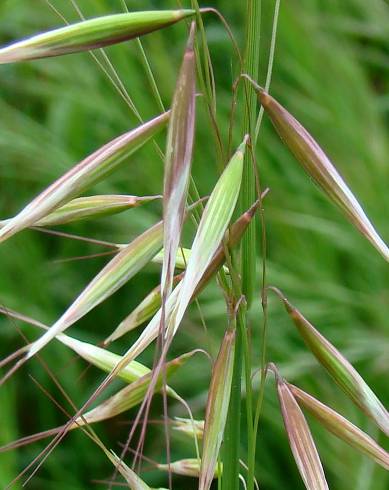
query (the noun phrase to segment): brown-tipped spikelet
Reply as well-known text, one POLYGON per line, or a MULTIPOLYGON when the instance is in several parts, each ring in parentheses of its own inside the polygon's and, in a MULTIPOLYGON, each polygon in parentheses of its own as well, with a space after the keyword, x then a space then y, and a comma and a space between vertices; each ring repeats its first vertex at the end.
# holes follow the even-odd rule
MULTIPOLYGON (((163 471, 170 471, 174 473, 179 475, 186 476, 199 477, 200 472, 201 460, 194 458, 189 458, 172 462, 169 464, 158 464, 157 468, 163 471)), ((220 464, 216 469, 214 476, 216 479, 222 472, 222 465, 220 464)))
POLYGON ((179 246, 184 217, 192 158, 195 126, 196 84, 196 68, 194 48, 195 26, 193 21, 191 28, 179 75, 177 81, 173 99, 167 137, 164 179, 164 194, 163 199, 164 211, 163 215, 164 221, 164 255, 161 279, 162 294, 166 297, 171 293, 176 257, 179 246))
POLYGON ((32 357, 57 335, 62 332, 115 292, 121 287, 143 267, 162 246, 163 232, 163 223, 159 222, 132 241, 129 245, 121 250, 100 272, 89 284, 56 322, 51 327, 46 333, 31 345, 27 357, 28 358, 32 357))
MULTIPOLYGON (((94 408, 78 418, 69 428, 74 429, 89 423, 93 423, 112 418, 119 414, 124 412, 135 406, 140 404, 144 399, 147 393, 153 373, 151 371, 119 391, 94 408)), ((194 352, 190 352, 182 355, 168 362, 165 367, 164 372, 159 375, 155 388, 155 392, 159 392, 163 386, 164 380, 169 378, 193 356, 194 352)), ((173 396, 174 391, 171 390, 173 396)))
POLYGON ((355 369, 347 360, 324 336, 320 334, 308 320, 278 291, 282 298, 286 309, 308 347, 320 363, 324 366, 335 381, 342 389, 380 428, 384 432, 389 436, 389 414, 381 402, 363 379, 355 369))
MULTIPOLYGON (((161 288, 157 285, 144 299, 119 325, 111 335, 105 341, 105 345, 117 339, 129 331, 137 327, 151 318, 157 312, 161 305, 161 288)), ((230 228, 227 238, 228 247, 233 247, 237 245, 242 237, 259 206, 259 201, 256 201, 251 207, 236 220, 230 228)), ((224 245, 220 245, 214 255, 192 296, 191 300, 194 300, 206 286, 214 275, 220 268, 225 260, 225 249, 224 245)), ((180 248, 177 255, 176 264, 177 268, 185 268, 190 256, 191 249, 182 249, 180 248)), ((179 284, 184 274, 178 274, 173 281, 173 285, 179 284)), ((160 263, 162 254, 161 251, 153 258, 153 261, 160 263)))
POLYGON ((328 486, 317 450, 307 423, 304 416, 286 382, 279 375, 277 369, 273 366, 276 375, 278 395, 285 427, 288 437, 291 449, 299 471, 307 490, 328 490, 328 486))
MULTIPOLYGON (((149 196, 141 197, 129 195, 96 195, 85 197, 77 198, 70 201, 36 222, 34 226, 46 227, 60 225, 83 220, 88 220, 120 213, 127 210, 141 205, 161 197, 162 196, 149 196)), ((2 228, 11 220, 0 221, 0 228, 2 228)))
POLYGON ((339 206, 354 225, 372 244, 385 259, 389 262, 389 249, 370 222, 358 201, 322 149, 308 132, 285 108, 266 92, 258 87, 259 97, 261 103, 281 138, 305 170, 330 198, 334 202, 339 206))
POLYGON ((231 391, 233 369, 235 348, 235 330, 229 329, 226 332, 215 363, 208 395, 203 440, 203 449, 200 472, 199 490, 208 490, 215 475, 220 447, 222 442, 227 416, 231 391))
MULTIPOLYGON (((117 392, 83 415, 78 417, 74 422, 67 426, 68 430, 74 430, 83 426, 106 420, 114 417, 142 403, 148 391, 152 374, 150 369, 137 363, 139 365, 131 364, 134 368, 134 372, 129 376, 134 377, 135 381, 117 392), (140 374, 143 370, 145 374, 132 376, 137 373, 140 374)), ((166 381, 197 352, 193 351, 182 355, 166 363, 164 374, 160 375, 155 386, 155 392, 159 392, 166 381)), ((65 426, 59 426, 15 441, 0 448, 0 452, 4 452, 56 434, 62 430, 65 426)), ((178 394, 172 389, 168 387, 168 394, 176 399, 181 400, 178 394)), ((64 335, 59 335, 59 340, 63 339, 64 335)), ((69 342, 69 346, 74 346, 74 342, 69 342)), ((124 374, 124 369, 121 374, 124 374)))
POLYGON ((342 416, 307 393, 295 386, 288 384, 289 388, 297 402, 305 408, 328 430, 351 446, 355 448, 371 458, 384 468, 389 469, 389 454, 375 442, 372 438, 342 416))
POLYGON ((193 420, 179 417, 175 417, 172 423, 172 428, 176 431, 185 434, 191 438, 195 437, 198 439, 202 439, 204 430, 204 420, 193 420))
MULTIPOLYGON (((240 188, 243 166, 243 160, 247 139, 246 137, 231 159, 213 190, 204 211, 193 243, 192 250, 184 278, 173 291, 166 303, 166 312, 168 335, 172 338, 175 334, 197 287, 202 278, 212 263, 214 257, 219 248, 233 213, 237 200, 240 188)), ((151 320, 145 329, 123 357, 123 364, 135 359, 158 335, 161 318, 161 308, 151 320)), ((122 368, 118 365, 117 369, 122 368)))
POLYGON ((44 218, 58 208, 106 177, 119 167, 129 156, 151 138, 167 124, 171 112, 166 112, 135 129, 116 138, 99 149, 72 168, 42 192, 14 217, 8 221, 0 231, 0 243, 22 230, 33 225, 38 221, 44 218))

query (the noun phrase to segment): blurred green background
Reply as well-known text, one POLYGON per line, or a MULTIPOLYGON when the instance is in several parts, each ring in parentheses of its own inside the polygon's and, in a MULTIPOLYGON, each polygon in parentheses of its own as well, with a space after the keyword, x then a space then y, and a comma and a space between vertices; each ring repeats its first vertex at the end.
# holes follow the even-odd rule
MULTIPOLYGON (((282 1, 271 92, 313 133, 346 179, 385 240, 389 241, 389 5, 383 0, 287 0, 282 1)), ((269 281, 281 288, 302 312, 347 356, 388 406, 388 326, 389 276, 384 261, 317 189, 282 144, 265 118, 257 150, 262 182, 272 190, 266 199, 269 281)), ((137 124, 136 119, 88 53, 0 67, 0 217, 9 217, 70 166, 106 142, 137 124)), ((107 257, 70 262, 61 259, 103 252, 101 247, 26 231, 0 246, 0 303, 51 324, 107 261, 107 257)), ((269 358, 278 364, 282 374, 340 412, 388 447, 381 434, 359 413, 307 351, 276 299, 270 298, 269 358)), ((33 381, 32 376, 64 406, 70 408, 37 359, 32 360, 0 390, 0 444, 4 444, 23 436, 62 424, 67 419, 33 381)), ((78 490, 103 487, 92 480, 107 479, 113 470, 103 454, 81 433, 72 433, 60 444, 28 486, 34 489, 78 490)), ((263 490, 303 488, 288 446, 272 380, 267 385, 264 412, 258 443, 257 472, 263 490)), ((383 490, 389 487, 389 478, 384 471, 309 420, 332 490, 383 490)), ((150 265, 116 294, 69 330, 71 335, 97 343, 107 336, 124 316, 158 283, 159 267, 150 265)), ((215 355, 226 324, 224 298, 213 284, 199 298, 207 329, 203 328, 198 309, 192 305, 174 344, 172 356, 201 346, 215 355)), ((92 193, 160 194, 162 189, 163 165, 151 143, 130 158, 127 166, 94 189, 92 193)), ((187 34, 184 23, 145 37, 143 42, 165 104, 169 105, 187 34)), ((0 45, 62 23, 44 0, 0 0, 0 45)), ((105 377, 98 369, 90 368, 55 341, 41 355, 76 404, 80 406, 105 377)), ((159 219, 162 210, 158 202, 117 216, 60 228, 70 232, 116 242, 127 242, 159 219)), ((205 22, 217 83, 219 124, 226 135, 232 83, 237 65, 227 35, 216 18, 208 15, 205 22)), ((107 49, 107 53, 144 119, 160 112, 153 97, 134 42, 107 49)), ((202 195, 210 192, 216 180, 215 150, 201 99, 199 104, 193 174, 202 195)), ((197 418, 203 418, 211 365, 199 355, 174 377, 173 386, 186 398, 197 418)), ((4 488, 47 444, 42 442, 0 456, 0 488, 4 488)), ((31 326, 1 317, 0 322, 1 358, 23 345, 18 327, 31 339, 38 335, 31 326)), ((108 446, 120 452, 119 442, 124 442, 135 411, 94 427, 108 446)), ((243 47, 245 1, 220 0, 201 4, 218 7, 230 24, 239 44, 243 47)), ((261 80, 264 84, 270 39, 274 0, 263 0, 261 80)), ((78 3, 86 17, 121 11, 121 0, 83 0, 78 3)), ((162 427, 151 424, 144 454, 158 461, 166 460, 162 427)), ((172 459, 194 456, 193 443, 172 435, 172 459)), ((260 307, 257 300, 250 315, 255 358, 259 359, 260 307)), ((128 0, 129 9, 176 8, 176 1, 128 0)), ((153 486, 167 486, 166 478, 146 463, 145 479, 153 486)), ((69 0, 52 0, 69 21, 78 18, 69 0)), ((196 488, 195 479, 174 477, 174 488, 196 488)), ((137 335, 135 331, 112 346, 121 354, 137 335)), ((155 397, 152 419, 163 414, 159 397, 155 397)), ((171 404, 169 414, 186 416, 181 407, 171 404)), ((154 355, 151 349, 141 357, 150 366, 154 355)), ((185 246, 194 230, 188 227, 185 246)), ((122 386, 118 381, 109 391, 122 386)))

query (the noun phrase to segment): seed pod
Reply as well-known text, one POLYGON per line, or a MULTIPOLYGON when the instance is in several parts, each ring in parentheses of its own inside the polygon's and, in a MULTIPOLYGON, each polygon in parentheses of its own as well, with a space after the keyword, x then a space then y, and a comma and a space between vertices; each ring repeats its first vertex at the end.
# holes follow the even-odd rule
POLYGON ((279 292, 286 309, 308 347, 317 359, 326 369, 340 387, 353 401, 358 406, 379 426, 382 431, 389 435, 389 414, 381 402, 363 379, 350 363, 344 357, 325 337, 321 335, 307 319, 279 292))
POLYGON ((194 10, 167 10, 165 11, 154 11, 136 12, 106 16, 87 20, 70 25, 41 34, 29 38, 15 43, 7 47, 0 49, 0 63, 8 63, 56 56, 99 48, 129 40, 168 26, 194 14, 194 10))
MULTIPOLYGON (((147 393, 151 378, 153 374, 151 370, 150 372, 119 391, 97 406, 78 418, 70 427, 70 430, 90 423, 94 423, 112 418, 119 414, 124 412, 135 406, 139 405, 144 399, 147 393)), ((191 358, 194 352, 190 352, 168 362, 165 367, 164 372, 159 375, 155 388, 155 392, 158 392, 162 389, 165 378, 168 379, 182 366, 191 358)))
POLYGON ((374 228, 357 200, 345 182, 319 145, 301 124, 282 106, 272 97, 262 89, 258 88, 260 101, 281 138, 305 170, 330 198, 336 204, 340 207, 351 222, 372 244, 385 259, 389 262, 389 249, 374 228))
POLYGON ((45 217, 56 209, 76 196, 81 194, 90 187, 103 179, 119 167, 125 160, 130 155, 139 148, 165 126, 171 113, 167 112, 157 117, 135 129, 118 137, 101 148, 72 168, 42 192, 35 198, 0 230, 0 243, 18 232, 34 224, 45 217))
POLYGON ((386 469, 389 469, 389 454, 375 442, 372 438, 342 416, 307 393, 295 386, 288 384, 289 388, 297 402, 302 405, 328 430, 351 446, 360 451, 364 454, 371 458, 386 469))
POLYGON ((198 439, 202 439, 204 430, 204 420, 193 420, 179 417, 175 417, 172 426, 173 430, 184 433, 185 434, 192 438, 195 437, 198 439))
POLYGON ((278 395, 285 427, 288 437, 291 449, 299 471, 307 490, 328 490, 328 486, 316 447, 307 423, 303 414, 292 394, 287 384, 279 375, 275 367, 278 395))
MULTIPOLYGON (((136 328, 154 315, 159 309, 161 305, 161 285, 159 285, 153 289, 133 311, 122 321, 114 331, 103 343, 107 345, 122 336, 126 333, 136 328)), ((181 274, 174 277, 173 281, 173 285, 176 285, 182 278, 182 274, 181 274)))
POLYGON ((37 226, 51 226, 70 223, 77 221, 102 217, 120 213, 129 209, 137 207, 141 205, 159 198, 161 196, 149 196, 141 197, 129 195, 98 195, 94 196, 83 197, 74 199, 54 211, 34 224, 37 226))
MULTIPOLYGON (((191 253, 191 249, 185 248, 180 247, 177 251, 175 258, 175 264, 174 264, 176 269, 185 270, 191 253)), ((165 250, 163 249, 154 256, 156 257, 153 257, 152 262, 159 264, 163 264, 163 258, 164 260, 165 250)))
MULTIPOLYGON (((195 458, 191 458, 187 459, 184 459, 172 462, 169 464, 158 464, 157 467, 159 470, 166 471, 170 471, 176 474, 186 476, 199 477, 201 461, 195 458)), ((222 472, 221 465, 218 465, 213 478, 217 478, 222 472)))

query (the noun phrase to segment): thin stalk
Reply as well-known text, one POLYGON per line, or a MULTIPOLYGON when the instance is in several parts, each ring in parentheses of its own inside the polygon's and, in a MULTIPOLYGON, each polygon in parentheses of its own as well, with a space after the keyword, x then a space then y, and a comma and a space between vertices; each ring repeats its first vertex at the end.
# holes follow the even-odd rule
MULTIPOLYGON (((238 317, 237 326, 240 331, 240 337, 242 344, 244 374, 244 378, 246 393, 246 409, 247 447, 248 457, 248 461, 254 461, 255 457, 255 437, 253 421, 253 396, 252 392, 251 361, 251 350, 248 336, 248 332, 246 320, 246 314, 247 310, 244 296, 242 296, 240 279, 231 260, 228 250, 225 251, 226 263, 230 271, 233 292, 236 298, 241 298, 238 300, 239 306, 237 317, 238 317)), ((252 475, 252 480, 254 485, 254 464, 252 464, 252 471, 248 467, 248 476, 252 475)), ((234 477, 239 479, 239 473, 234 477)), ((261 194, 259 199, 262 199, 261 194)))
MULTIPOLYGON (((263 321, 261 334, 260 353, 261 358, 260 362, 261 376, 260 387, 252 429, 253 432, 251 440, 252 445, 250 445, 250 439, 248 439, 249 446, 248 449, 248 475, 247 479, 248 483, 247 488, 250 490, 254 490, 255 480, 256 442, 257 438, 259 418, 260 417, 263 398, 265 385, 266 370, 267 334, 268 329, 267 286, 267 241, 265 216, 263 204, 263 197, 257 163, 255 156, 254 148, 250 146, 253 166, 255 177, 255 185, 258 198, 260 202, 259 209, 259 216, 261 227, 261 254, 262 256, 261 301, 263 313, 263 321)), ((250 385, 250 390, 253 388, 250 385)))
POLYGON ((234 298, 231 303, 235 305, 234 310, 234 314, 237 318, 236 326, 237 330, 236 335, 236 345, 239 344, 239 352, 235 351, 235 359, 232 390, 231 394, 229 410, 225 435, 225 448, 223 462, 223 482, 222 486, 223 490, 235 490, 239 488, 240 442, 241 396, 241 385, 242 369, 244 364, 246 395, 246 407, 247 431, 249 455, 253 458, 251 452, 254 445, 253 418, 252 405, 251 364, 251 352, 248 340, 246 320, 246 306, 244 297, 241 293, 241 285, 239 277, 233 263, 227 247, 225 246, 226 263, 230 271, 232 290, 230 297, 234 298))
POLYGON ((201 37, 202 53, 201 55, 197 41, 195 47, 196 58, 198 61, 198 75, 200 88, 203 95, 204 95, 210 119, 218 155, 217 156, 219 171, 222 171, 228 157, 224 152, 221 134, 217 124, 216 113, 216 95, 215 82, 213 74, 212 65, 207 43, 206 35, 200 9, 197 0, 192 0, 192 7, 196 12, 196 20, 198 27, 198 31, 201 37))
MULTIPOLYGON (((249 467, 248 472, 248 489, 254 488, 255 482, 254 468, 255 464, 255 433, 253 419, 253 413, 251 375, 251 351, 248 340, 246 320, 246 311, 239 310, 233 383, 225 441, 225 450, 223 478, 223 490, 237 490, 239 486, 239 462, 240 426, 241 404, 241 376, 244 358, 246 394, 246 407, 249 467)), ((259 36, 258 31, 260 24, 261 4, 260 0, 248 0, 247 7, 248 21, 246 39, 246 52, 244 64, 244 69, 255 78, 258 78, 259 58, 259 36)), ((241 257, 241 273, 242 281, 241 288, 247 300, 250 301, 253 293, 255 277, 255 222, 254 218, 242 240, 241 257)), ((246 208, 255 200, 256 192, 260 198, 260 190, 255 161, 252 156, 246 155, 245 160, 240 206, 246 208)), ((256 93, 246 81, 245 88, 245 108, 244 127, 245 133, 250 135, 253 141, 256 115, 256 93)), ((234 85, 229 134, 229 147, 231 143, 233 119, 236 100, 238 82, 234 85)))
MULTIPOLYGON (((161 111, 165 112, 165 110, 159 90, 147 56, 143 47, 142 41, 137 37, 136 42, 137 46, 140 56, 141 61, 148 79, 150 86, 159 108, 161 111)), ((129 10, 125 1, 126 0, 120 0, 124 11, 129 13, 129 10)))
MULTIPOLYGON (((261 23, 261 0, 247 0, 246 44, 244 64, 244 71, 256 80, 258 79, 259 67, 260 29, 261 23)), ((255 218, 249 226, 245 235, 242 241, 242 288, 247 300, 249 306, 252 300, 255 282, 256 272, 256 243, 255 218)), ((245 81, 245 92, 247 100, 247 105, 245 109, 243 125, 244 134, 249 134, 252 141, 254 141, 255 133, 255 126, 257 115, 257 99, 256 94, 252 87, 245 81)), ((241 209, 247 209, 250 204, 255 200, 255 178, 254 171, 248 154, 245 161, 240 202, 241 209)))
MULTIPOLYGON (((277 32, 279 13, 280 6, 281 0, 276 0, 273 18, 272 34, 270 47, 269 56, 265 86, 265 92, 269 93, 272 75, 275 51, 277 32)), ((259 113, 256 124, 255 131, 254 146, 257 141, 262 121, 264 110, 263 106, 261 105, 259 113)))
POLYGON ((142 44, 141 40, 137 37, 136 42, 140 54, 140 58, 146 74, 152 91, 160 110, 165 111, 164 105, 152 71, 152 69, 142 44))
MULTIPOLYGON (((268 321, 268 311, 267 290, 266 277, 267 271, 266 267, 267 247, 266 227, 264 210, 261 202, 259 213, 261 228, 262 273, 261 298, 263 317, 260 344, 260 380, 259 391, 255 411, 253 429, 253 437, 254 445, 252 450, 248 449, 248 490, 254 489, 256 442, 258 431, 264 396, 267 368, 267 361, 266 357, 267 345, 268 321)), ((270 49, 267 70, 265 86, 268 92, 271 82, 275 50, 280 4, 280 0, 276 0, 275 5, 273 19, 272 33, 270 49)), ((258 137, 263 115, 263 107, 261 106, 256 123, 253 140, 253 147, 255 148, 258 137)), ((261 192, 259 178, 256 174, 257 194, 261 200, 261 192)), ((253 84, 249 76, 253 74, 248 73, 247 81, 255 88, 255 83, 253 84)), ((252 150, 252 157, 254 161, 254 169, 258 169, 255 159, 255 155, 252 150)), ((258 79, 254 76, 254 80, 258 79)))

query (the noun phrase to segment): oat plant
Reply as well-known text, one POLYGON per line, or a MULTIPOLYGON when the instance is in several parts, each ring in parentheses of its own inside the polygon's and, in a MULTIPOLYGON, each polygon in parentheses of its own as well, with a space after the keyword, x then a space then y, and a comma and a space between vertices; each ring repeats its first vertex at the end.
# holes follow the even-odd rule
MULTIPOLYGON (((0 224, 0 255, 4 254, 18 237, 55 235, 49 239, 101 247, 102 253, 77 257, 61 265, 71 271, 103 255, 104 264, 78 288, 67 282, 69 303, 47 323, 2 301, 1 312, 13 326, 23 326, 22 343, 14 352, 11 347, 2 361, 1 391, 26 376, 32 365, 46 371, 66 402, 66 406, 50 395, 50 389, 41 387, 65 416, 65 422, 15 440, 3 440, 2 453, 50 439, 32 460, 16 470, 5 488, 37 482, 38 488, 50 488, 38 478, 48 462, 59 456, 55 450, 70 431, 86 435, 104 454, 113 471, 102 483, 109 488, 119 484, 135 490, 155 488, 243 489, 270 488, 262 462, 264 458, 280 471, 286 471, 280 458, 294 458, 302 483, 308 490, 331 489, 334 478, 329 458, 319 456, 330 432, 366 458, 388 470, 389 456, 379 432, 389 435, 389 417, 378 390, 373 390, 336 345, 326 338, 325 328, 317 328, 287 299, 294 296, 292 281, 286 296, 277 286, 277 265, 268 261, 272 243, 272 214, 267 218, 267 206, 277 182, 267 189, 266 166, 270 165, 259 150, 279 138, 290 165, 302 166, 307 175, 308 186, 314 183, 333 207, 329 210, 342 227, 352 223, 352 240, 359 240, 358 232, 375 248, 366 248, 365 254, 379 254, 383 269, 389 260, 389 249, 349 184, 319 142, 288 107, 294 93, 284 91, 285 106, 269 94, 275 59, 280 1, 247 0, 241 21, 244 34, 237 42, 233 28, 213 5, 199 2, 166 2, 166 9, 133 11, 125 1, 112 2, 115 13, 92 17, 84 16, 82 3, 71 0, 65 7, 46 1, 45 8, 59 17, 50 30, 43 26, 24 39, 11 41, 0 49, 0 82, 10 64, 20 64, 19 76, 38 63, 42 71, 60 67, 74 52, 95 64, 128 109, 125 132, 98 145, 25 201, 12 217, 3 215, 0 224), (282 355, 268 347, 273 335, 269 319, 279 297, 311 362, 330 375, 331 394, 340 390, 354 405, 363 429, 335 409, 331 399, 324 402, 287 380, 282 355), (56 356, 46 363, 42 359, 50 345, 58 343, 59 352, 72 353, 96 368, 94 380, 74 401, 70 387, 62 388, 56 356), (216 27, 229 47, 229 86, 227 115, 221 119, 218 104, 220 76, 214 65, 215 52, 208 40, 216 27), (142 300, 133 308, 127 298, 125 310, 95 317, 93 331, 85 331, 82 339, 73 333, 101 304, 109 304, 129 282, 142 300), (272 451, 266 432, 273 430, 266 406, 277 392, 279 401, 277 430, 285 429, 281 447, 290 446, 291 452, 281 456, 272 451), (218 310, 223 319, 223 334, 215 333, 200 294, 211 286, 219 295, 218 310), (147 52, 159 53, 161 41, 170 43, 172 83, 169 96, 162 95, 163 64, 147 52), (96 434, 100 421, 109 424, 117 415, 132 421, 120 427, 120 446, 96 434), (206 369, 210 386, 196 398, 179 380, 181 376, 189 381, 197 368, 206 369), (119 74, 114 65, 125 51, 115 51, 117 43, 132 50, 134 73, 119 74), (138 71, 142 74, 152 113, 147 113, 132 93, 138 71), (147 150, 153 159, 143 178, 154 182, 155 193, 142 196, 139 170, 147 150), (127 228, 133 216, 152 216, 146 210, 154 205, 154 222, 140 220, 142 231, 128 239, 127 228), (120 238, 116 239, 94 222, 110 223, 120 212, 120 238), (212 184, 205 190, 198 168, 211 172, 212 184), (158 268, 159 282, 149 287, 146 271, 158 268), (318 427, 326 434, 316 448, 315 437, 318 427), (157 449, 149 458, 150 430, 157 449), (319 423, 312 432, 305 411, 319 423), (188 309, 197 312, 198 320, 190 325, 188 309), (373 437, 366 432, 367 422, 377 428, 373 437), (196 133, 204 133, 208 136, 199 141, 196 133), (205 154, 208 160, 198 167, 205 154)), ((92 481, 98 473, 98 461, 88 463, 87 473, 92 481)), ((276 344, 289 334, 291 323, 287 323, 276 344)), ((43 294, 49 297, 57 292, 49 287, 43 294)))

